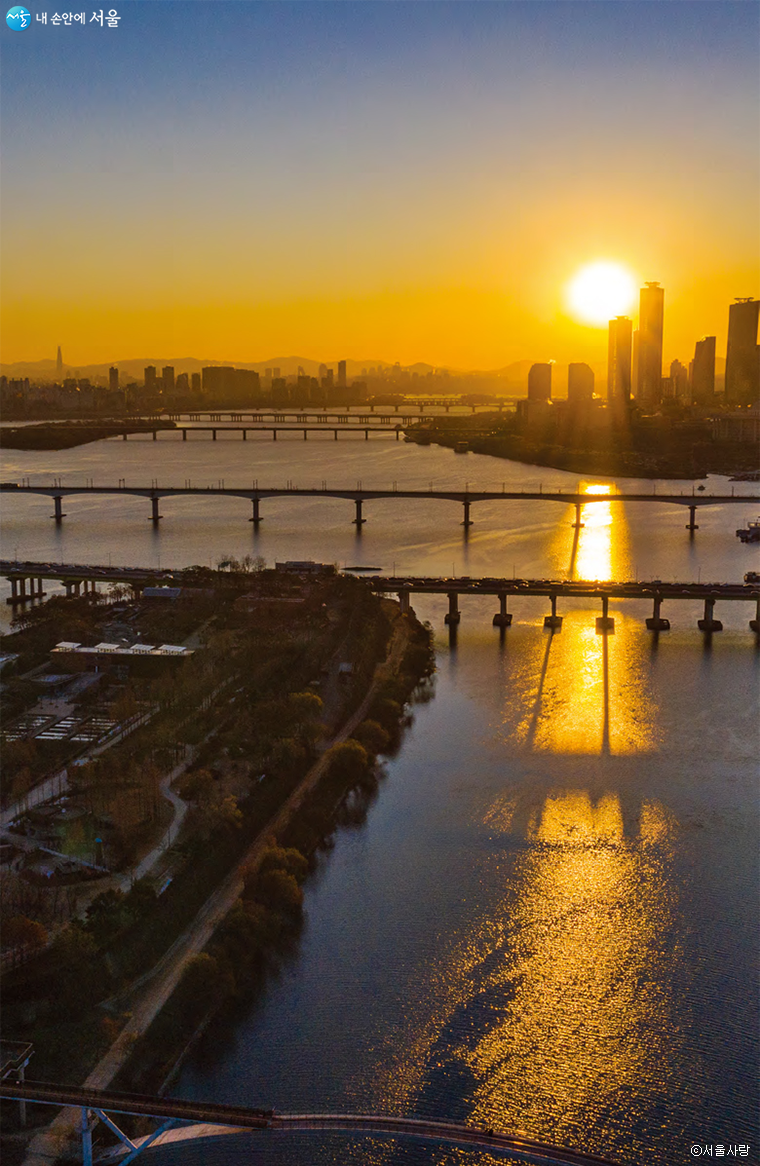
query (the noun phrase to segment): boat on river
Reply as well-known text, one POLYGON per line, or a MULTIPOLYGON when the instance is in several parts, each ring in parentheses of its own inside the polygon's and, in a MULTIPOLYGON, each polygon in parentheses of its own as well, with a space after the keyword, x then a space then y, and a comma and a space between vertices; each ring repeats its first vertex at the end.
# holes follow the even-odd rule
POLYGON ((746 528, 740 528, 736 530, 736 535, 742 543, 749 543, 760 542, 760 516, 758 519, 749 521, 746 528))

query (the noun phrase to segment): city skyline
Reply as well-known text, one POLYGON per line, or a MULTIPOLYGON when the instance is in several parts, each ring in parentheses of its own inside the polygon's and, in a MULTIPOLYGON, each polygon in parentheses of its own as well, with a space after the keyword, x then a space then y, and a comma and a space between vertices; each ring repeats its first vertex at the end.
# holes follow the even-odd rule
POLYGON ((62 342, 71 367, 117 359, 117 354, 200 352, 206 361, 249 361, 278 352, 310 352, 316 359, 363 360, 378 352, 398 361, 464 369, 496 369, 523 359, 605 362, 608 329, 579 322, 566 307, 566 287, 584 266, 603 259, 626 267, 638 286, 655 278, 668 290, 663 363, 688 359, 698 336, 716 334, 718 353, 727 343, 726 303, 757 294, 758 191, 757 110, 745 97, 756 75, 757 10, 743 4, 635 4, 383 5, 178 3, 130 5, 113 36, 85 27, 66 41, 37 26, 26 37, 3 28, 4 172, 3 363, 47 359, 62 342))

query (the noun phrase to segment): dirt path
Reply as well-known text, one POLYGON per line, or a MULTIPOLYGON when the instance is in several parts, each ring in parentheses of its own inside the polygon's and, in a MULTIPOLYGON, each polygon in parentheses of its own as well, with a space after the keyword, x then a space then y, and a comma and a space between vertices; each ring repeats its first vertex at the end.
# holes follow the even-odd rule
MULTIPOLYGON (((202 951, 218 926, 232 908, 243 890, 242 870, 254 867, 260 860, 272 836, 277 836, 283 831, 321 777, 327 763, 323 753, 280 809, 260 832, 236 867, 209 897, 191 924, 151 970, 130 989, 130 996, 140 987, 146 990, 134 1001, 130 1017, 122 1032, 83 1084, 85 1088, 106 1089, 126 1062, 136 1041, 148 1028, 177 986, 188 960, 202 951)), ((386 658, 376 669, 372 684, 361 704, 330 741, 329 746, 343 742, 364 719, 379 686, 398 669, 409 641, 407 620, 399 615, 395 622, 386 658)), ((76 1135, 80 1119, 79 1111, 71 1108, 61 1111, 53 1122, 31 1140, 23 1166, 48 1166, 57 1159, 65 1145, 76 1135)))

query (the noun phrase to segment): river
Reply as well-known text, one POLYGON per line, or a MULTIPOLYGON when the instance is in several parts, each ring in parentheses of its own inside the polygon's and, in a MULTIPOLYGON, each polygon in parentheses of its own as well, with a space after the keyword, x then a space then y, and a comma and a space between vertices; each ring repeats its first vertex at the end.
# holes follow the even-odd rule
MULTIPOLYGON (((545 599, 514 600, 514 625, 502 636, 491 624, 495 600, 464 598, 455 642, 443 627, 444 599, 414 599, 415 610, 435 627, 438 661, 434 699, 417 705, 398 754, 384 763, 379 792, 363 826, 342 830, 305 888, 305 923, 297 952, 262 994, 213 1028, 183 1070, 174 1094, 297 1111, 386 1111, 474 1121, 603 1154, 631 1166, 688 1161, 691 1145, 751 1145, 749 1161, 759 1161, 756 1117, 757 685, 760 656, 748 627, 750 604, 717 604, 725 630, 706 641, 697 630, 698 603, 665 605, 673 630, 656 638, 643 627, 648 604, 612 601, 615 635, 596 636, 590 601, 560 601, 561 633, 544 632, 545 599)), ((662 504, 589 504, 574 548, 571 507, 549 502, 477 503, 467 538, 456 503, 388 500, 365 504, 366 526, 355 534, 352 503, 318 498, 264 502, 258 533, 245 500, 171 499, 155 531, 144 499, 71 498, 61 527, 50 521, 49 499, 5 498, 3 556, 67 561, 178 566, 245 554, 380 565, 386 572, 550 577, 732 580, 758 566, 756 553, 733 536, 755 507, 706 507, 693 540, 684 529, 689 511, 662 504)), ((577 475, 374 437, 369 440, 329 440, 111 441, 54 453, 6 453, 4 479, 104 483, 217 484, 385 486, 575 487, 577 475)), ((255 1161, 271 1166, 328 1164, 496 1162, 484 1153, 366 1138, 306 1134, 257 1137, 255 1161)), ((235 1165, 251 1159, 248 1140, 230 1136, 157 1152, 152 1161, 235 1165)), ((691 490, 692 484, 618 481, 619 489, 691 490)), ((730 490, 725 479, 710 478, 706 492, 730 490)), ((588 479, 587 491, 609 480, 588 479)))

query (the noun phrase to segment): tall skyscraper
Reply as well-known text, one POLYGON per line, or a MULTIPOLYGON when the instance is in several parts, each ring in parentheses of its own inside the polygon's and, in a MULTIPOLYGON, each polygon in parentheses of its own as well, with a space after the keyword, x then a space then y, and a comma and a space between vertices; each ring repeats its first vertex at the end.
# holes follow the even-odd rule
POLYGON ((664 289, 656 282, 647 282, 645 287, 640 290, 639 324, 638 337, 637 381, 635 387, 635 395, 638 403, 642 408, 653 407, 659 404, 661 396, 663 336, 664 302, 664 289))
POLYGON ((609 321, 608 342, 608 367, 607 394, 608 406, 617 411, 625 412, 631 397, 632 327, 631 318, 619 316, 609 321))
POLYGON ((748 405, 760 401, 760 350, 757 342, 760 311, 760 301, 749 298, 738 298, 729 308, 729 318, 725 381, 725 402, 736 405, 748 405))
POLYGON ((201 374, 197 372, 193 372, 191 375, 191 390, 193 394, 200 394, 201 390, 201 374))
POLYGON ((670 369, 670 380, 672 387, 673 397, 682 404, 686 404, 690 403, 691 397, 688 369, 683 365, 681 361, 677 359, 671 362, 670 369))
POLYGON ((710 335, 696 342, 694 357, 690 367, 691 395, 693 403, 708 406, 714 403, 715 393, 715 375, 716 337, 710 335))
POLYGON ((528 376, 528 400, 537 401, 549 401, 551 397, 551 381, 552 367, 550 363, 537 363, 530 368, 528 376))
POLYGON ((110 367, 109 372, 109 389, 112 393, 118 391, 119 387, 119 372, 117 367, 110 367))
POLYGON ((156 388, 156 366, 146 366, 144 370, 144 383, 146 389, 153 390, 156 388))
POLYGON ((59 383, 62 381, 63 370, 62 351, 61 346, 58 346, 57 352, 56 369, 56 378, 59 383))
POLYGON ((164 393, 173 393, 175 386, 175 370, 173 366, 165 366, 162 370, 162 385, 164 393))
POLYGON ((568 367, 568 385, 567 400, 571 405, 589 404, 593 398, 594 382, 594 372, 587 363, 570 363, 568 367))
POLYGON ((337 383, 339 388, 345 388, 347 383, 346 360, 338 361, 338 374, 337 383))

